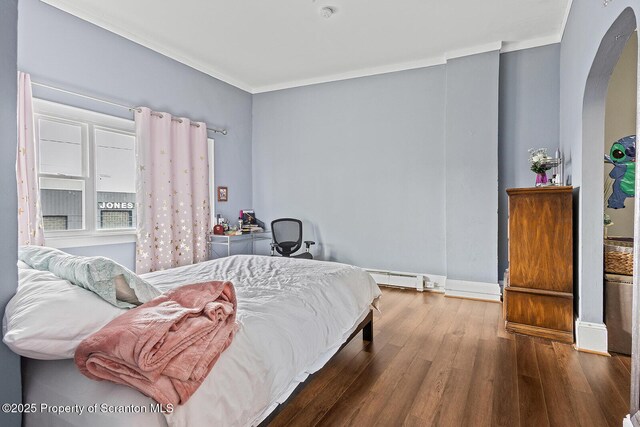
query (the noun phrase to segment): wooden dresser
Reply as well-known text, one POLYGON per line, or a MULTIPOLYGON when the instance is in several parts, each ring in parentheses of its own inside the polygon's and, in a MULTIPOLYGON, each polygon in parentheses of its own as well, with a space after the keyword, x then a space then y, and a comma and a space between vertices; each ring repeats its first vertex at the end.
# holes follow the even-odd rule
POLYGON ((506 189, 509 196, 509 270, 505 275, 504 306, 505 327, 509 331, 542 337, 565 342, 573 343, 573 241, 572 218, 572 187, 559 186, 557 187, 521 188, 506 189))

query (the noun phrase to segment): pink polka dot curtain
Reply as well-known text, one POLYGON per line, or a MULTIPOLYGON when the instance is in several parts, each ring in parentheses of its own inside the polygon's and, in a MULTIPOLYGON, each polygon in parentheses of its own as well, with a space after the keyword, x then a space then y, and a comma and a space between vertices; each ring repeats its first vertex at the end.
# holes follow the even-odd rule
POLYGON ((208 150, 206 124, 201 122, 196 123, 184 118, 177 119, 166 113, 157 113, 143 107, 135 112, 138 178, 137 183, 137 204, 138 212, 136 260, 137 273, 156 271, 200 262, 207 259, 206 234, 209 228, 210 216, 208 150))

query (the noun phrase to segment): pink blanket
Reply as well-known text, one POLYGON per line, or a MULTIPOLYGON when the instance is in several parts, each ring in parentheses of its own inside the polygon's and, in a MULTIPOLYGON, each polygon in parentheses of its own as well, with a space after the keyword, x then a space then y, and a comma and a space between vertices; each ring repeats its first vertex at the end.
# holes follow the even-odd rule
POLYGON ((235 291, 231 282, 208 282, 176 288, 116 318, 100 330, 82 341, 75 353, 75 361, 83 375, 96 380, 106 380, 131 386, 162 404, 184 404, 197 389, 210 371, 220 355, 230 344, 236 330, 236 300, 235 291))

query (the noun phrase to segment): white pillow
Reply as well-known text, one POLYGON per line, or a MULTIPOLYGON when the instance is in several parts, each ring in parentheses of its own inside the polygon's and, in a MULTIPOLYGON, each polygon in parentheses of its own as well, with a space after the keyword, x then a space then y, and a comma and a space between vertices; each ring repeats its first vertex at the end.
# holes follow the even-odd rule
POLYGON ((31 269, 19 264, 19 284, 16 294, 6 306, 3 322, 3 340, 11 350, 23 356, 36 359, 49 360, 73 358, 76 348, 83 339, 100 329, 116 317, 127 311, 113 306, 92 292, 74 285, 67 281, 59 278, 50 272, 31 269))

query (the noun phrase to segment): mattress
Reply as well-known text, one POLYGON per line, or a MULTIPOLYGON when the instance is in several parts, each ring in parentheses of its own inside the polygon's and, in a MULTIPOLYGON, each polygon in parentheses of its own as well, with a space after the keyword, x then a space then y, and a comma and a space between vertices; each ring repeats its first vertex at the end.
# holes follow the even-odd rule
POLYGON ((240 255, 160 272, 149 273, 142 277, 163 291, 182 285, 210 280, 228 280, 235 284, 238 301, 237 319, 240 327, 231 345, 222 355, 202 385, 186 404, 175 407, 171 413, 163 414, 151 399, 126 386, 90 380, 79 373, 72 360, 45 361, 25 359, 23 374, 25 403, 35 403, 40 410, 24 415, 25 426, 125 426, 183 426, 192 425, 241 426, 257 425, 291 394, 297 385, 322 367, 340 347, 368 313, 371 303, 380 296, 380 290, 368 273, 349 265, 297 259, 240 255))

